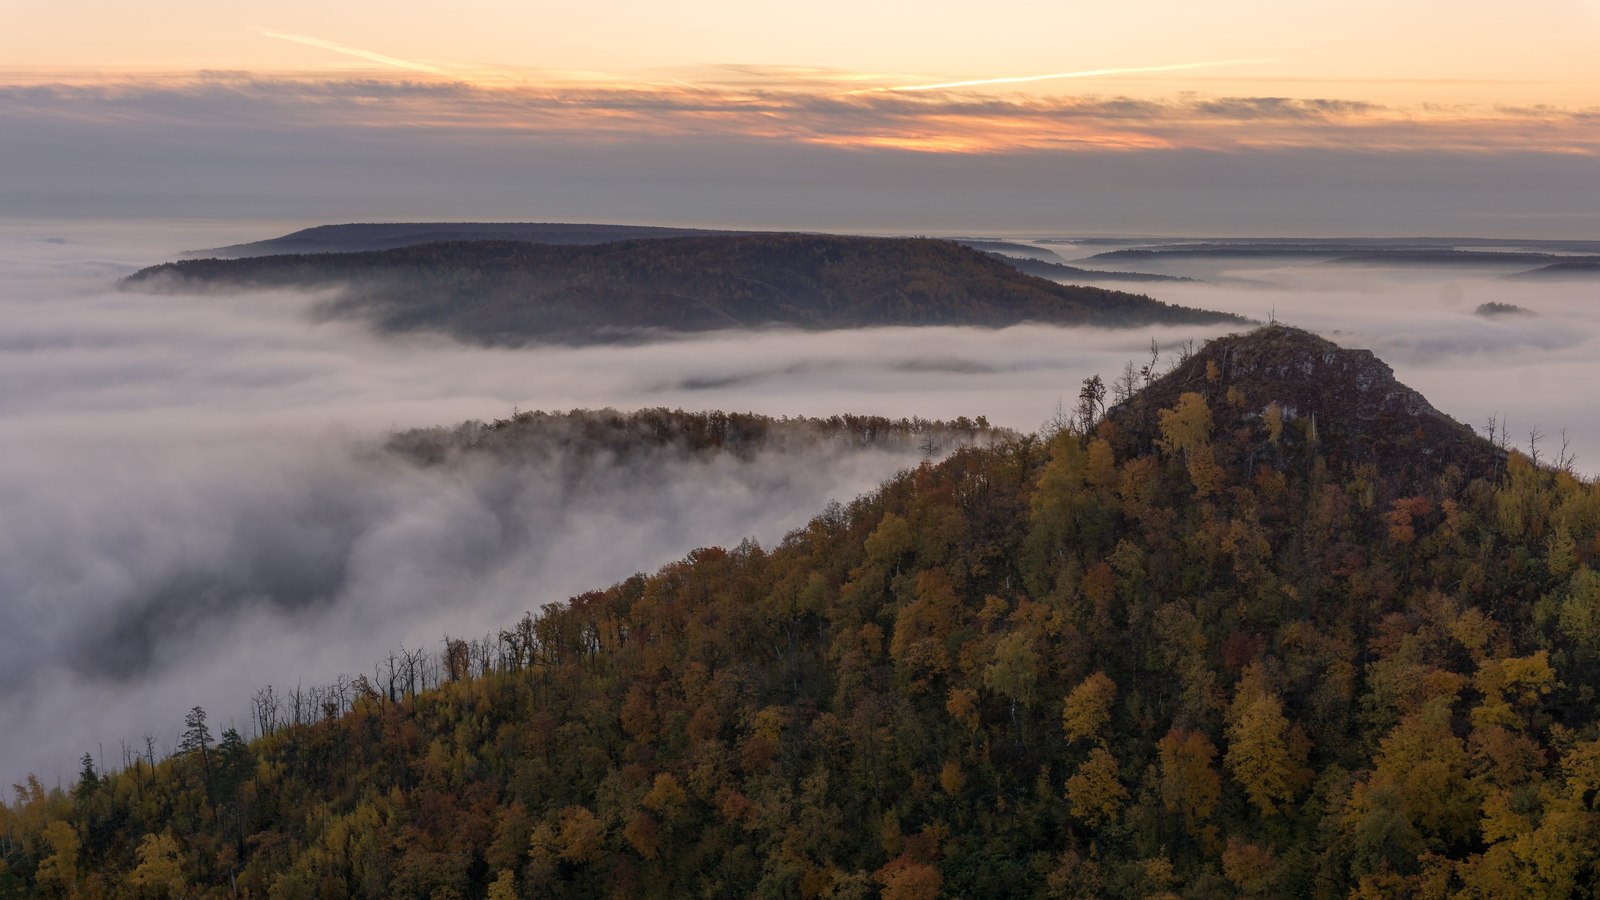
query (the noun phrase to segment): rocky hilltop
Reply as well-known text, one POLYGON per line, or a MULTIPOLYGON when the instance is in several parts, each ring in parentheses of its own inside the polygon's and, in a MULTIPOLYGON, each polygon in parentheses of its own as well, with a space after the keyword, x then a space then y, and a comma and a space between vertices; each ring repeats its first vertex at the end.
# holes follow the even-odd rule
POLYGON ((1274 430, 1276 439, 1249 443, 1241 463, 1309 461, 1318 456, 1341 469, 1373 464, 1389 476, 1424 477, 1453 465, 1468 476, 1488 475, 1503 466, 1505 454, 1470 428, 1436 409, 1417 391, 1397 381, 1392 368, 1368 350, 1348 349, 1301 329, 1277 324, 1213 340, 1110 414, 1111 419, 1142 440, 1152 439, 1159 427, 1154 411, 1176 406, 1184 393, 1197 393, 1206 400, 1219 435, 1257 435, 1274 430))

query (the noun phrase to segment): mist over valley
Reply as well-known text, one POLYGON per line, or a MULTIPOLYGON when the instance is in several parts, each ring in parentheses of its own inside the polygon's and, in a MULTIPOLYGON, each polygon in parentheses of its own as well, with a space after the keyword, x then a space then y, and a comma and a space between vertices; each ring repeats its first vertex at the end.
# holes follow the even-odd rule
MULTIPOLYGON (((116 278, 202 238, 196 230, 6 227, 0 261, 7 328, 0 346, 4 584, 3 677, 28 688, 6 694, 0 760, 12 779, 29 770, 56 777, 87 747, 115 763, 117 743, 151 733, 170 743, 183 710, 200 703, 225 720, 240 716, 251 690, 363 671, 389 649, 499 629, 524 610, 655 567, 702 545, 777 541, 833 500, 848 500, 927 455, 911 437, 878 446, 770 444, 743 458, 659 449, 622 461, 577 441, 569 452, 590 455, 577 479, 563 460, 479 459, 421 468, 382 449, 394 431, 510 417, 514 409, 678 408, 824 417, 843 412, 936 420, 975 415, 1024 434, 1038 429, 1091 373, 1110 378, 1156 343, 1163 358, 1235 327, 1062 328, 1045 326, 719 331, 614 346, 482 348, 436 336, 378 334, 362 323, 316 315, 324 294, 289 291, 159 294, 117 291, 116 278)), ((1160 284, 1161 300, 1305 326, 1346 346, 1371 348, 1443 410, 1476 427, 1492 415, 1509 422, 1516 444, 1537 427, 1550 447, 1564 428, 1580 469, 1600 463, 1600 414, 1586 394, 1600 376, 1600 309, 1589 286, 1505 281, 1474 268, 1331 266, 1276 258, 1178 266, 1197 281, 1160 284), (1472 309, 1485 302, 1515 302, 1538 316, 1477 318, 1472 309)))

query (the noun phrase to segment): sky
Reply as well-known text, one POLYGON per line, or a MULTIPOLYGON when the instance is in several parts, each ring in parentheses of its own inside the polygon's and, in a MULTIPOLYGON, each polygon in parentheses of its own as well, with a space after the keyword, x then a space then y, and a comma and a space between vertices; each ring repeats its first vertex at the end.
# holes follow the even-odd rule
POLYGON ((0 49, 0 217, 37 218, 242 219, 300 224, 357 219, 455 218, 605 221, 895 232, 1218 234, 1435 234, 1582 237, 1600 224, 1600 69, 1598 0, 1269 2, 1097 4, 1005 2, 982 5, 935 2, 688 3, 304 2, 8 0, 0 49))

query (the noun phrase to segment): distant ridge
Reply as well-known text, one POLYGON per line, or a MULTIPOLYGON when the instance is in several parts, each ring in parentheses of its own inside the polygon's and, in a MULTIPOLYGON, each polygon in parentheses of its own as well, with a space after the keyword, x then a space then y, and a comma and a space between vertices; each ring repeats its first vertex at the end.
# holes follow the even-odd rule
POLYGON ((511 345, 535 342, 587 343, 637 338, 643 332, 683 332, 775 326, 817 330, 885 326, 952 325, 1002 327, 1026 322, 1113 327, 1155 324, 1243 323, 1241 316, 1167 304, 1143 295, 1063 284, 1023 274, 1006 261, 950 241, 792 234, 683 237, 567 246, 508 241, 446 242, 359 253, 285 255, 225 260, 188 260, 149 267, 126 278, 125 287, 192 292, 283 288, 337 291, 326 310, 332 314, 368 318, 386 332, 437 331, 482 344, 511 345))
POLYGON ((1592 278, 1600 275, 1600 257, 1570 257, 1559 259, 1539 268, 1514 274, 1508 277, 1524 279, 1592 278))
POLYGON ((446 241, 521 241, 557 245, 587 245, 629 240, 655 239, 676 237, 751 234, 756 232, 630 225, 560 223, 417 222, 413 223, 358 223, 322 225, 300 230, 276 238, 184 253, 185 258, 238 258, 288 254, 339 253, 392 249, 446 241))
POLYGON ((1198 280, 1187 277, 1161 274, 1108 270, 1087 269, 1074 266, 1033 259, 1009 258, 995 253, 1020 271, 1030 275, 1071 283, 1128 282, 1194 282, 1198 280))

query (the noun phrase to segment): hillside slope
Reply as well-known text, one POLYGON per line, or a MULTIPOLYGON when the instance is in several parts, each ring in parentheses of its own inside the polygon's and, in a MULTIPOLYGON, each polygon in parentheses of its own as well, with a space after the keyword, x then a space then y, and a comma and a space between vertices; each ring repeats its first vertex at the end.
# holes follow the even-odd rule
POLYGON ((906 473, 846 507, 831 509, 775 547, 706 548, 660 571, 547 607, 483 641, 448 641, 438 656, 355 680, 309 723, 267 719, 258 742, 194 740, 176 758, 104 777, 91 769, 69 796, 32 783, 0 824, 10 885, 211 895, 886 897, 1589 896, 1600 872, 1600 574, 1600 488, 1463 436, 1397 473, 1393 456, 1344 456, 1364 437, 1445 427, 1374 360, 1284 328, 1218 340, 1083 431, 971 449, 906 473), (1290 418, 1254 404, 1295 400, 1328 372, 1347 374, 1394 408, 1350 425, 1339 402, 1290 418), (1140 397, 1156 425, 1143 437, 1140 397), (1323 354, 1296 363, 1290 346, 1323 354))
POLYGON ((1111 326, 1244 321, 1236 316, 1169 305, 1141 295, 1059 284, 1020 273, 1002 260, 948 241, 800 235, 677 238, 575 247, 489 241, 432 244, 375 252, 182 261, 147 268, 125 279, 130 288, 199 291, 272 288, 339 289, 332 313, 367 317, 391 331, 438 330, 466 340, 494 344, 615 339, 645 331, 691 331, 776 325, 812 329, 900 325, 971 325, 997 327, 1026 322, 1111 326))

